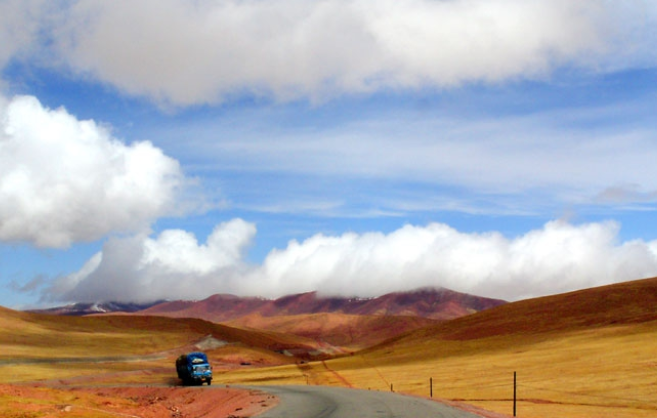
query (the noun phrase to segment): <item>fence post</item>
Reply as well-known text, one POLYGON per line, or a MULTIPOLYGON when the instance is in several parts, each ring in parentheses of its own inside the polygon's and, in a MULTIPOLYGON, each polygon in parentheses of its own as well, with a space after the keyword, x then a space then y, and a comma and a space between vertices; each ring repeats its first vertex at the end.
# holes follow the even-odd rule
POLYGON ((430 397, 433 398, 433 380, 434 379, 430 378, 430 397))
POLYGON ((514 370, 513 392, 513 417, 517 417, 516 413, 517 393, 517 374, 514 370))

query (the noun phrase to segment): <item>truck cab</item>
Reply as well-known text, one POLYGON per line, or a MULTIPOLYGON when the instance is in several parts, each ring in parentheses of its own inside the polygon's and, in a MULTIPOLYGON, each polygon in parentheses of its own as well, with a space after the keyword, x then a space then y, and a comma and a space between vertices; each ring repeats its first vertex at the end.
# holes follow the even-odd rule
POLYGON ((179 377, 182 381, 184 385, 202 385, 204 382, 211 386, 212 376, 212 368, 205 353, 199 352, 194 352, 181 355, 176 361, 176 369, 179 377))

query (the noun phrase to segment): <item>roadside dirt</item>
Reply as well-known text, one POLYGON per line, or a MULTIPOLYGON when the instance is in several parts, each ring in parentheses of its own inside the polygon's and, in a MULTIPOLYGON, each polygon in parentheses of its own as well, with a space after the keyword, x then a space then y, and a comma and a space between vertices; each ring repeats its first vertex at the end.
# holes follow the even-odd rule
POLYGON ((263 412, 277 404, 277 398, 261 392, 242 389, 223 387, 204 388, 184 387, 144 387, 100 388, 56 388, 16 385, 0 385, 0 416, 7 418, 30 417, 53 417, 66 416, 79 418, 91 417, 164 418, 235 418, 250 417, 263 412))

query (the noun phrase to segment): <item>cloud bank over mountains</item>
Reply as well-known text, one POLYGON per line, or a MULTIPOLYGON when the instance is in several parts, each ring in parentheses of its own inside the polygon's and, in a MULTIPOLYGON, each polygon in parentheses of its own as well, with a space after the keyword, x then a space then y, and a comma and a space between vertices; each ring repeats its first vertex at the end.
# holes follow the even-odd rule
POLYGON ((205 243, 199 243, 194 235, 178 230, 165 231, 155 238, 141 237, 111 239, 80 271, 49 283, 42 291, 45 298, 51 301, 85 301, 114 300, 144 302, 162 299, 201 299, 216 293, 274 297, 313 290, 328 295, 372 297, 395 291, 410 290, 426 286, 441 286, 464 292, 511 300, 562 292, 616 282, 657 275, 657 241, 618 242, 619 226, 613 222, 573 225, 563 221, 551 221, 542 228, 514 238, 508 238, 499 233, 462 233, 444 224, 433 223, 425 226, 407 225, 390 233, 347 233, 337 236, 315 235, 301 242, 291 240, 285 248, 272 250, 260 265, 248 264, 244 253, 255 236, 256 226, 238 218, 217 226, 205 243))
POLYGON ((497 82, 516 79, 541 79, 562 66, 600 71, 655 57, 647 38, 652 39, 657 7, 649 1, 563 0, 538 1, 510 0, 465 0, 449 1, 427 0, 330 0, 318 2, 305 0, 229 1, 144 0, 140 2, 91 0, 41 2, 8 0, 1 7, 6 20, 11 15, 15 20, 0 25, 10 41, 0 46, 0 64, 26 59, 40 60, 42 66, 60 68, 109 84, 131 95, 146 97, 165 105, 184 106, 225 101, 245 93, 281 101, 298 99, 323 100, 339 95, 390 89, 445 88, 472 82, 497 82), (631 51, 623 47, 629 40, 644 47, 631 51))

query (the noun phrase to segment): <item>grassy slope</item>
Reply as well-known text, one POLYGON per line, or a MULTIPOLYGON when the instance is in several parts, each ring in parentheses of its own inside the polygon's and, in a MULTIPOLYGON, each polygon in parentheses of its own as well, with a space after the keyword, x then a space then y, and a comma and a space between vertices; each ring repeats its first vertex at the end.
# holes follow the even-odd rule
POLYGON ((0 343, 3 348, 0 359, 11 359, 18 355, 32 358, 45 357, 90 357, 143 355, 168 350, 174 347, 184 345, 211 334, 216 338, 230 342, 244 342, 250 345, 270 347, 274 349, 281 347, 312 347, 314 342, 293 336, 287 336, 265 331, 247 331, 196 319, 174 319, 154 317, 113 316, 91 317, 74 317, 54 316, 20 313, 9 313, 5 310, 0 313, 0 325, 5 324, 0 331, 0 343))
MULTIPOLYGON (((323 363, 314 363, 295 368, 283 367, 276 370, 276 382, 334 384, 390 391, 390 384, 397 391, 429 396, 429 378, 434 381, 434 396, 455 400, 460 400, 511 415, 513 372, 518 371, 519 417, 655 417, 657 411, 657 279, 651 279, 514 303, 411 333, 355 355, 323 363)), ((269 377, 256 371, 241 372, 224 377, 233 381, 265 380, 269 377)))
POLYGON ((248 331, 195 319, 176 319, 152 317, 114 316, 78 317, 51 316, 17 312, 0 308, 0 382, 11 382, 75 377, 74 376, 133 371, 156 368, 172 369, 172 361, 179 353, 194 349, 193 345, 209 335, 232 344, 223 348, 208 350, 218 356, 236 346, 242 347, 246 357, 253 356, 279 364, 283 362, 284 356, 275 354, 277 350, 289 349, 312 350, 318 345, 313 341, 296 336, 263 331, 248 331), (133 358, 139 362, 127 362, 121 357, 133 358), (274 361, 266 356, 277 357, 274 361), (138 358, 154 355, 152 358, 138 358))
POLYGON ((348 350, 357 350, 369 347, 401 334, 437 323, 438 321, 415 316, 375 316, 353 315, 333 313, 320 313, 314 314, 266 317, 259 315, 250 315, 225 323, 229 326, 246 327, 254 329, 264 329, 282 333, 298 335, 319 341, 324 341, 330 344, 348 350))

